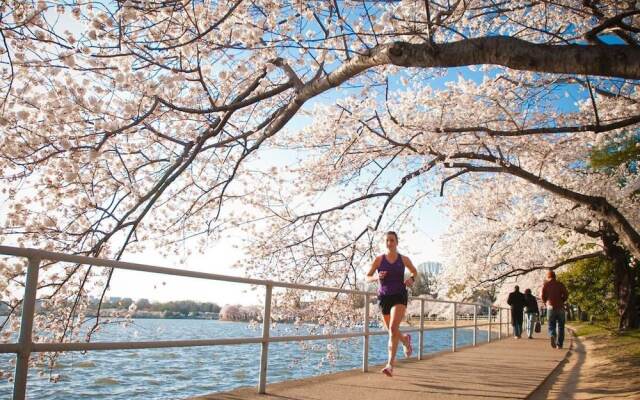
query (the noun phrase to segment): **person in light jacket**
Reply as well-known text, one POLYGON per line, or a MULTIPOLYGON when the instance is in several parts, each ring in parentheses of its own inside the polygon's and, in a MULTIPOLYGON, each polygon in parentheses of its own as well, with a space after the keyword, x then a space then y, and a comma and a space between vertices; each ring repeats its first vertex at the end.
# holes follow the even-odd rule
POLYGON ((536 297, 532 295, 532 291, 530 289, 526 289, 524 294, 525 300, 526 327, 527 334, 529 339, 533 339, 534 327, 535 323, 538 322, 539 312, 538 303, 536 297))

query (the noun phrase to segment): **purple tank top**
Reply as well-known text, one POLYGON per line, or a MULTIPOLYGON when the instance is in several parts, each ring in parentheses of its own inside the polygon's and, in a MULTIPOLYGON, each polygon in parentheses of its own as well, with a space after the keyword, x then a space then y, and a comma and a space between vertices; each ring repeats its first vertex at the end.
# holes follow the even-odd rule
POLYGON ((377 270, 378 272, 382 271, 386 271, 387 273, 386 277, 380 283, 378 291, 378 295, 387 295, 404 293, 406 291, 406 287, 404 283, 404 273, 405 267, 400 254, 399 253, 394 263, 391 263, 387 260, 386 255, 382 255, 382 260, 377 270))

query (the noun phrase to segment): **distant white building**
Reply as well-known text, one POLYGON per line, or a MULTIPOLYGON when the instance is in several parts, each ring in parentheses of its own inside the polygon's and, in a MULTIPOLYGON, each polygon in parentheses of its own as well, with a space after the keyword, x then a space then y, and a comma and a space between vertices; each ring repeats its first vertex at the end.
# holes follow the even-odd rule
POLYGON ((436 276, 440 275, 443 271, 443 265, 438 262, 428 261, 420 264, 417 267, 418 270, 425 270, 431 274, 431 275, 436 276))

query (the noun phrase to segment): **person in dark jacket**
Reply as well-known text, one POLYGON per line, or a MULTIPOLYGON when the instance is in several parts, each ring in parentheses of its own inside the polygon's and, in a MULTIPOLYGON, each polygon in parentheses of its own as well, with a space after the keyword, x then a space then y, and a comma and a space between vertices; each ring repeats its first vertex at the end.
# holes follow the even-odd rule
POLYGON ((532 295, 532 291, 530 289, 526 289, 524 294, 525 302, 526 325, 526 329, 529 340, 533 338, 534 326, 538 320, 539 312, 538 303, 536 297, 532 295))
POLYGON ((543 286, 541 296, 543 301, 547 306, 548 330, 552 347, 562 349, 565 332, 565 322, 566 318, 564 308, 565 303, 568 298, 568 292, 565 286, 560 282, 556 280, 556 276, 553 270, 547 271, 547 279, 543 286))
POLYGON ((523 312, 525 305, 525 298, 523 294, 519 291, 519 286, 516 285, 513 292, 509 294, 507 302, 511 308, 511 315, 512 323, 514 331, 515 338, 519 339, 521 338, 523 321, 523 312))

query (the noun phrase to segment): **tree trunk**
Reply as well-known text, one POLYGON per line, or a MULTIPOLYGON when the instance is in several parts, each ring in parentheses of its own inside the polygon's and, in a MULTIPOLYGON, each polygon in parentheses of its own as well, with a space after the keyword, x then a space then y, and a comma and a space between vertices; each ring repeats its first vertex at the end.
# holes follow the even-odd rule
POLYGON ((618 297, 618 312, 620 317, 619 330, 633 329, 638 327, 638 321, 637 300, 635 290, 636 288, 635 275, 628 262, 623 265, 619 265, 616 262, 616 289, 618 297))
MULTIPOLYGON (((637 287, 636 274, 631 265, 629 253, 623 248, 616 244, 618 237, 612 229, 606 229, 606 233, 603 235, 602 239, 607 257, 613 262, 614 268, 614 287, 617 303, 617 307, 619 319, 618 329, 621 331, 629 329, 637 328, 639 324, 636 293, 637 287)), ((605 228, 612 228, 608 226, 605 228)))
POLYGON ((567 321, 572 321, 574 320, 573 315, 573 307, 571 304, 567 303, 566 306, 566 317, 567 321))

